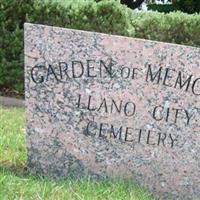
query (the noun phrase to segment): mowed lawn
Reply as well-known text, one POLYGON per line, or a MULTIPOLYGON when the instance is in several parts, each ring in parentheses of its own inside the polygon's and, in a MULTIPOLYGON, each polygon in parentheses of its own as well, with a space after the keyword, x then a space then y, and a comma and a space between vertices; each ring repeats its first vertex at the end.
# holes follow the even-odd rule
POLYGON ((97 181, 86 178, 82 180, 73 180, 67 179, 64 181, 57 181, 50 179, 31 175, 26 169, 26 159, 25 136, 25 116, 24 109, 18 108, 10 108, 0 107, 0 200, 61 200, 65 199, 90 200, 104 199, 113 200, 148 200, 153 199, 150 195, 141 188, 129 180, 113 179, 97 181))

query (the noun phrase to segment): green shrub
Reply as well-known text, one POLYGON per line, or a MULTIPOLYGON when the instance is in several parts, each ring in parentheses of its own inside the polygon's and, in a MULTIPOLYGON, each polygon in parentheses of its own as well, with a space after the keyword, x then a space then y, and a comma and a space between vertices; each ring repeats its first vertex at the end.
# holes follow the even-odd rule
POLYGON ((4 87, 13 89, 23 93, 23 24, 25 21, 29 22, 78 29, 122 35, 155 40, 196 46, 200 47, 200 15, 188 15, 180 12, 167 14, 155 12, 135 12, 120 4, 119 1, 113 0, 103 0, 99 1, 89 0, 82 0, 77 3, 73 3, 73 0, 1 0, 0 3, 0 88, 4 87))
POLYGON ((85 1, 79 1, 79 3, 74 3, 70 0, 67 0, 67 3, 59 3, 60 1, 53 1, 53 2, 49 0, 45 5, 43 1, 37 1, 34 6, 35 10, 34 15, 29 17, 28 21, 36 23, 67 27, 70 28, 87 30, 101 32, 116 34, 121 35, 127 35, 129 36, 134 35, 134 28, 131 24, 131 18, 130 20, 131 11, 119 3, 114 0, 104 0, 97 3, 94 1, 89 0, 85 1))
POLYGON ((136 31, 135 37, 148 39, 153 40, 162 41, 172 43, 187 45, 193 46, 200 47, 200 15, 190 15, 179 12, 174 12, 166 14, 162 13, 154 12, 143 12, 141 13, 135 13, 135 20, 133 20, 133 25, 135 28, 135 33, 136 31))
POLYGON ((21 92, 23 91, 23 33, 23 24, 26 20, 26 15, 32 12, 33 6, 33 1, 29 0, 1 0, 0 3, 0 88, 6 87, 7 88, 11 88, 14 90, 21 92))

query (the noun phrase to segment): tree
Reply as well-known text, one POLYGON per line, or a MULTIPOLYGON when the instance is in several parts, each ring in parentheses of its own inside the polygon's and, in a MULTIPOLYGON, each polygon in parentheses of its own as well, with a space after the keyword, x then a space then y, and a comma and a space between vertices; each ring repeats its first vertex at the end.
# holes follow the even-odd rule
POLYGON ((134 9, 140 6, 145 0, 120 0, 120 3, 123 4, 128 5, 126 6, 132 9, 134 9))
POLYGON ((177 7, 179 9, 184 12, 191 13, 195 13, 195 12, 199 13, 200 11, 200 0, 172 0, 173 5, 177 7))

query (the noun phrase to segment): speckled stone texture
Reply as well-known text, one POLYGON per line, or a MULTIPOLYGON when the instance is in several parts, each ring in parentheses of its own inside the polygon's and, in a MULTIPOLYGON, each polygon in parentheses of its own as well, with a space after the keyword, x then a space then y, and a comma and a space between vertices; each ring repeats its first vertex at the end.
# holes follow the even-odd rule
POLYGON ((156 198, 187 199, 200 199, 200 49, 185 46, 118 36, 31 24, 25 24, 25 74, 27 133, 28 167, 34 172, 57 178, 72 176, 81 178, 88 175, 96 177, 109 177, 118 176, 126 178, 131 177, 154 194, 156 198))

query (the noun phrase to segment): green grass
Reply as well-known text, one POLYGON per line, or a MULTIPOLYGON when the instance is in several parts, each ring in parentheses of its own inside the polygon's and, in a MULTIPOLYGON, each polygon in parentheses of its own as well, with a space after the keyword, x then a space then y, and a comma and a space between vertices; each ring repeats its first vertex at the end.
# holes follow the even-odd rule
POLYGON ((153 199, 150 195, 141 188, 129 180, 113 179, 97 181, 88 179, 80 180, 75 180, 55 181, 50 179, 32 175, 27 172, 26 167, 26 159, 25 136, 25 124, 24 109, 14 108, 8 108, 0 107, 0 200, 61 200, 65 199, 90 200, 99 200, 103 199, 114 200, 120 199, 121 200, 149 200, 153 199))

